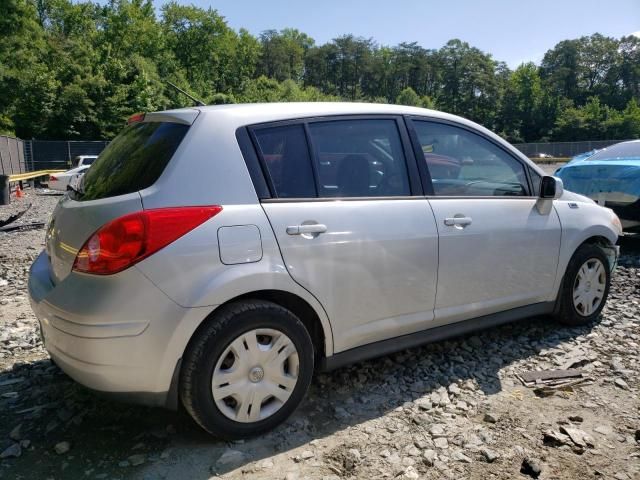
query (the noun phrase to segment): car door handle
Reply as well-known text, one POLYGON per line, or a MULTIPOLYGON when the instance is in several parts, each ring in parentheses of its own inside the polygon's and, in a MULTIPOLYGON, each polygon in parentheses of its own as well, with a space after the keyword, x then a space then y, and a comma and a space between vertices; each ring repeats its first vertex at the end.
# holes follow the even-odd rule
POLYGON ((288 226, 286 229, 286 233, 290 235, 315 234, 326 233, 327 229, 326 225, 322 224, 300 224, 302 225, 288 226))
POLYGON ((444 224, 447 226, 454 226, 465 227, 471 224, 472 222, 472 218, 463 216, 456 216, 454 217, 448 217, 444 219, 444 224))

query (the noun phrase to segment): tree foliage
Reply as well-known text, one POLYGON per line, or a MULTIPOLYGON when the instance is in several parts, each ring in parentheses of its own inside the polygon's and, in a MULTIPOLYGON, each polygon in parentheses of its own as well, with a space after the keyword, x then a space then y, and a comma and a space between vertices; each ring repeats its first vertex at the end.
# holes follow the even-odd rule
POLYGON ((110 0, 100 3, 84 0, 2 0, 0 10, 0 133, 13 133, 24 138, 83 139, 113 138, 131 113, 190 105, 190 101, 167 85, 168 81, 211 104, 246 102, 305 101, 364 101, 403 104, 443 110, 475 120, 512 141, 527 141, 634 138, 640 136, 640 40, 635 35, 616 39, 598 34, 562 41, 545 54, 540 66, 528 62, 512 70, 489 54, 455 38, 438 49, 427 49, 412 41, 393 46, 379 45, 374 39, 345 34, 321 45, 297 29, 268 30, 255 37, 245 30, 233 31, 219 11, 170 1, 157 12, 151 0, 110 0))

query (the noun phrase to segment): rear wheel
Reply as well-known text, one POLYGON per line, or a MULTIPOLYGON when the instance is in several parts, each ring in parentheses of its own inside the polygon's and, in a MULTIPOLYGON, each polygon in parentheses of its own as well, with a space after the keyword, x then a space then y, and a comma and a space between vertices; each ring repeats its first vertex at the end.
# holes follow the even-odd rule
POLYGON ((185 354, 181 379, 181 398, 184 405, 194 419, 209 433, 225 438, 234 439, 252 436, 268 431, 283 421, 293 412, 304 396, 310 383, 314 366, 313 344, 306 329, 300 320, 290 311, 273 303, 262 301, 247 301, 222 307, 192 341, 185 354))
POLYGON ((590 323, 598 317, 604 307, 610 288, 610 271, 607 257, 601 248, 596 245, 585 244, 578 248, 568 265, 559 299, 560 305, 557 318, 560 322, 569 325, 582 325, 590 323))

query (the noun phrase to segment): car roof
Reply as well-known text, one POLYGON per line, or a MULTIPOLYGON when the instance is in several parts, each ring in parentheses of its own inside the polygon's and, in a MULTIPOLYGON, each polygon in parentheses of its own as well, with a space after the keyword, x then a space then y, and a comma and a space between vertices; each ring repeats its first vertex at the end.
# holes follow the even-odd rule
POLYGON ((240 122, 256 123, 274 121, 286 119, 307 118, 316 116, 389 114, 400 115, 428 115, 432 117, 455 120, 461 118, 442 112, 409 106, 371 103, 343 102, 285 102, 281 103, 263 103, 222 105, 199 107, 200 111, 213 114, 218 114, 235 118, 240 122))
POLYGON ((358 115, 407 115, 426 116, 468 124, 478 128, 485 128, 473 122, 455 115, 439 111, 410 106, 374 103, 342 102, 275 102, 273 103, 257 103, 216 105, 193 107, 157 112, 150 112, 146 114, 148 120, 160 120, 164 116, 174 116, 182 118, 195 117, 198 112, 211 116, 223 118, 234 123, 235 127, 259 123, 306 118, 321 116, 358 115))
POLYGON ((632 140, 614 144, 600 150, 585 159, 587 161, 592 161, 610 159, 636 158, 640 157, 640 140, 632 140))
POLYGON ((196 117, 203 116, 216 123, 234 130, 241 127, 256 124, 299 119, 308 118, 347 115, 410 115, 450 121, 477 130, 504 146, 544 176, 544 171, 518 150, 496 134, 482 126, 472 121, 459 116, 439 111, 410 106, 375 103, 343 102, 276 102, 270 103, 231 104, 220 105, 198 106, 159 112, 150 112, 146 114, 145 121, 163 121, 170 118, 174 121, 190 124, 194 121, 196 117))

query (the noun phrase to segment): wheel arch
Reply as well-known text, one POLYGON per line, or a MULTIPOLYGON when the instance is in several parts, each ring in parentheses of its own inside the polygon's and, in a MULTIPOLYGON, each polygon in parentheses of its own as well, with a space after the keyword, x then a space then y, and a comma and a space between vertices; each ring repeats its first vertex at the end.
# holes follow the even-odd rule
POLYGON ((251 292, 240 295, 230 300, 223 305, 244 300, 262 300, 271 302, 281 306, 289 310, 297 316, 305 326, 311 337, 314 347, 315 353, 317 357, 325 357, 328 351, 327 338, 327 333, 331 336, 331 332, 325 332, 322 322, 314 308, 303 298, 293 293, 281 290, 273 290, 265 289, 251 292))
POLYGON ((558 272, 554 289, 554 297, 548 300, 556 302, 556 308, 558 304, 558 299, 565 277, 568 266, 570 261, 581 246, 586 245, 594 245, 602 247, 609 259, 610 267, 612 269, 617 259, 617 249, 615 245, 615 235, 611 235, 611 232, 607 229, 598 229, 600 230, 591 231, 579 238, 574 239, 567 247, 563 248, 565 253, 560 255, 558 272))
POLYGON ((602 235, 594 235, 587 238, 573 250, 572 257, 578 249, 584 245, 593 245, 598 246, 603 249, 609 261, 609 266, 612 271, 615 266, 618 252, 614 242, 610 239, 602 235))
MULTIPOLYGON (((321 365, 320 360, 333 354, 333 339, 329 324, 323 310, 319 313, 312 303, 301 296, 285 290, 275 289, 262 289, 239 294, 212 308, 196 326, 183 344, 177 359, 172 365, 173 372, 164 407, 174 410, 178 409, 179 399, 178 391, 184 354, 197 336, 213 318, 220 308, 231 303, 247 300, 262 300, 272 302, 293 312, 303 323, 309 332, 313 343, 316 356, 316 365, 321 365)), ((318 304, 319 308, 323 308, 318 304)))
POLYGON ((277 289, 265 289, 247 292, 235 296, 216 306, 209 313, 200 323, 190 336, 184 347, 183 354, 193 340, 198 334, 223 306, 245 300, 259 300, 268 301, 288 309, 300 319, 307 329, 311 337, 317 357, 324 357, 332 354, 332 332, 326 328, 323 320, 313 306, 307 300, 296 294, 288 291, 277 289))

